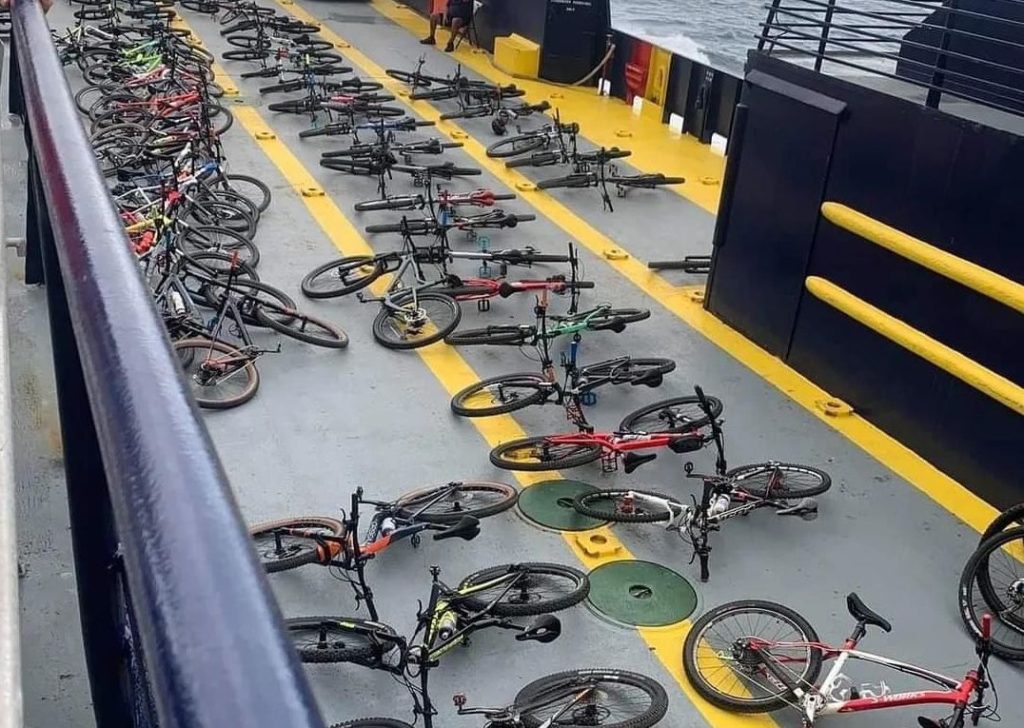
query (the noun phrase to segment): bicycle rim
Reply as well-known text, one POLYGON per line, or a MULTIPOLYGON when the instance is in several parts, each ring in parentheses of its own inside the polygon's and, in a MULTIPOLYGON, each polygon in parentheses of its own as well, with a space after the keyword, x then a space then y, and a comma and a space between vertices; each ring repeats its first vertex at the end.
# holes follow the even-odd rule
POLYGON ((314 516, 293 518, 256 524, 250 527, 249 531, 258 557, 265 570, 270 574, 290 569, 317 561, 318 547, 315 536, 340 537, 344 531, 343 523, 335 519, 314 516), (301 530, 309 534, 305 536, 280 533, 281 529, 294 530, 301 530))
POLYGON ((796 499, 818 495, 827 491, 832 483, 827 473, 813 467, 795 464, 769 462, 742 466, 730 470, 726 475, 733 479, 733 485, 757 497, 779 499, 796 499))
POLYGON ((520 712, 521 721, 526 728, 537 728, 557 716, 552 725, 568 728, 599 726, 606 728, 648 728, 658 723, 668 711, 668 699, 665 690, 657 681, 639 674, 613 669, 585 669, 551 675, 539 679, 524 687, 515 698, 514 704, 520 712))
POLYGON ((589 594, 590 583, 586 573, 571 567, 559 564, 535 563, 522 563, 497 566, 484 569, 468 576, 460 583, 459 593, 464 595, 464 603, 472 609, 481 610, 489 607, 492 614, 499 616, 528 616, 546 614, 563 610, 579 603, 589 594))
POLYGON ((203 408, 226 409, 238 406, 252 399, 259 387, 259 374, 251 360, 226 364, 224 360, 244 357, 242 353, 222 342, 198 339, 184 339, 173 343, 174 349, 182 365, 185 378, 198 405, 203 408))
POLYGON ((673 500, 659 493, 624 489, 587 492, 577 495, 573 502, 573 509, 583 515, 605 521, 632 523, 649 523, 668 520, 669 512, 663 508, 651 506, 642 496, 666 500, 673 500))
POLYGON ((373 334, 375 339, 387 348, 400 349, 409 349, 422 347, 441 340, 458 325, 461 315, 461 308, 452 298, 438 293, 423 292, 414 296, 411 292, 400 297, 395 295, 391 300, 398 310, 383 306, 373 323, 373 334))
POLYGON ((398 498, 395 503, 403 517, 431 523, 457 523, 462 517, 471 516, 479 519, 505 511, 514 505, 519 494, 515 487, 506 484, 486 481, 455 481, 443 485, 431 486, 406 493, 398 498))

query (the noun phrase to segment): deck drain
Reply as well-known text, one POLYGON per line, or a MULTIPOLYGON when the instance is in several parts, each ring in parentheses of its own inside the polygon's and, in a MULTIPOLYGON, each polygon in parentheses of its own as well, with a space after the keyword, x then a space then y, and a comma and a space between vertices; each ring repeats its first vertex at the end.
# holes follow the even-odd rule
POLYGON ((592 529, 602 525, 602 521, 578 514, 571 505, 577 494, 598 490, 593 486, 579 481, 558 479, 541 482, 522 490, 519 497, 518 505, 521 512, 527 519, 543 527, 563 531, 583 531, 592 529))
POLYGON ((697 605, 697 594, 689 581, 679 574, 661 565, 645 561, 624 560, 603 564, 589 573, 591 588, 589 599, 591 606, 601 614, 617 622, 627 625, 653 627, 670 625, 686 619, 693 613, 697 605))

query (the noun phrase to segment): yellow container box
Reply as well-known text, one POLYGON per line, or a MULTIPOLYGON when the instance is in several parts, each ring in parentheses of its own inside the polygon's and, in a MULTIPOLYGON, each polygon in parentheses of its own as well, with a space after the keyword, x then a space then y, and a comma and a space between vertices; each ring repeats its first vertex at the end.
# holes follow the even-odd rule
POLYGON ((530 78, 536 78, 539 71, 540 49, 538 44, 518 34, 513 34, 506 37, 495 37, 494 52, 494 64, 501 70, 514 76, 530 78))

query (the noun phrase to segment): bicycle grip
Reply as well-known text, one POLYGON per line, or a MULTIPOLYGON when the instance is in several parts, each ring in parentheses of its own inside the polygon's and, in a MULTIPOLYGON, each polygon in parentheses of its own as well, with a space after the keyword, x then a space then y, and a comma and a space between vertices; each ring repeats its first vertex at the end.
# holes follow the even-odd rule
POLYGON ((992 616, 988 613, 982 614, 981 625, 982 640, 988 642, 991 637, 991 632, 992 616))
POLYGON ((567 288, 584 289, 594 289, 596 284, 592 281, 578 281, 574 282, 567 282, 566 286, 567 288))

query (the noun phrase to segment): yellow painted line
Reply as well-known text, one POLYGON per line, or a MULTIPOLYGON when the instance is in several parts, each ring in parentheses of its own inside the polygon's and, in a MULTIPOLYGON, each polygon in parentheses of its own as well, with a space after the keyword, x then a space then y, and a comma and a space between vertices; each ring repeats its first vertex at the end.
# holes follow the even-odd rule
MULTIPOLYGON (((238 103, 232 107, 235 118, 257 143, 303 202, 326 236, 343 255, 372 255, 373 251, 363 236, 328 195, 304 196, 301 190, 319 186, 314 178, 253 107, 238 103)), ((700 699, 683 675, 681 665, 681 646, 690 625, 689 620, 661 629, 637 629, 639 634, 709 723, 716 728, 777 728, 775 722, 764 716, 737 716, 718 709, 700 699)), ((635 558, 607 526, 584 533, 562 533, 563 539, 586 568, 592 569, 602 564, 635 558), (579 540, 595 535, 602 536, 606 550, 601 553, 588 552, 579 540)), ((450 395, 481 379, 455 349, 442 343, 414 350, 450 395)), ((470 418, 472 422, 489 446, 527 435, 510 414, 487 418, 470 418)), ((558 473, 538 473, 512 472, 522 486, 527 487, 543 480, 560 477, 558 473)), ((235 85, 221 66, 214 64, 214 72, 216 83, 235 85)), ((383 283, 378 280, 372 287, 379 293, 383 283)), ((188 28, 187 23, 179 17, 179 26, 188 28)))
POLYGON ((995 272, 925 242, 849 207, 835 202, 824 202, 821 208, 823 216, 837 226, 855 234, 868 241, 874 243, 1019 312, 1024 314, 1024 286, 995 272))
POLYGON ((806 287, 814 296, 881 335, 961 380, 977 390, 1020 414, 1024 414, 1024 388, 964 355, 861 299, 824 278, 812 276, 806 279, 806 287))
MULTIPOLYGON (((633 152, 626 162, 643 172, 661 172, 671 176, 684 176, 686 184, 668 187, 712 214, 717 212, 726 160, 691 135, 681 135, 672 131, 658 118, 634 115, 632 108, 620 99, 598 96, 596 88, 566 86, 512 76, 493 65, 490 54, 470 48, 465 41, 451 56, 461 64, 494 83, 503 85, 514 84, 527 92, 523 98, 530 104, 548 100, 553 110, 558 109, 563 120, 578 122, 585 136, 598 146, 626 148, 633 152)), ((371 0, 372 8, 418 37, 426 36, 429 25, 428 20, 403 4, 388 0, 371 0)), ((442 30, 439 39, 448 32, 442 30)))

